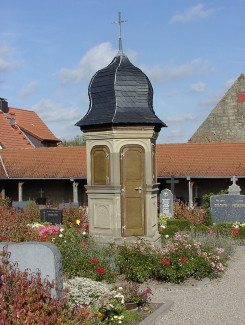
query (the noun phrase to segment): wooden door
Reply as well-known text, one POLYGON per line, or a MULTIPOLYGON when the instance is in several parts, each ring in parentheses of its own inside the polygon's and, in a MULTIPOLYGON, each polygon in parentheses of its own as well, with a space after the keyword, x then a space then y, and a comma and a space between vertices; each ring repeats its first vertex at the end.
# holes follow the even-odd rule
POLYGON ((145 234, 145 217, 144 212, 145 190, 145 181, 144 183, 145 175, 145 154, 144 150, 141 146, 137 145, 129 145, 122 148, 121 153, 121 175, 122 195, 121 199, 122 207, 122 236, 137 236, 145 234))

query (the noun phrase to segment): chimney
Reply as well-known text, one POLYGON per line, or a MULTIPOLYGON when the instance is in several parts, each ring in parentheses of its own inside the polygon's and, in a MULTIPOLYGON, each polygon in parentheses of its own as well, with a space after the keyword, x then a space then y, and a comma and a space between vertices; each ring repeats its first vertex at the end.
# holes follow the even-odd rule
POLYGON ((8 113, 9 109, 8 107, 8 103, 6 99, 2 98, 0 98, 0 111, 2 111, 4 113, 8 113))

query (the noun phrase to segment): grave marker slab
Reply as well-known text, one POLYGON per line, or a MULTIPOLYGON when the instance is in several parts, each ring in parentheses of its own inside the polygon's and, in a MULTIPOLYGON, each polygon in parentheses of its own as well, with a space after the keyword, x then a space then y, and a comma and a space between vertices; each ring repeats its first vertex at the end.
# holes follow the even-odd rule
POLYGON ((244 195, 243 195, 221 194, 223 195, 216 195, 211 197, 210 200, 210 207, 211 209, 214 222, 233 222, 237 221, 243 223, 245 222, 245 195, 244 195))
POLYGON ((12 206, 17 210, 21 210, 23 211, 25 209, 27 202, 28 201, 13 201, 13 202, 12 206))
POLYGON ((47 277, 50 282, 54 280, 56 281, 58 290, 52 289, 51 293, 54 297, 55 295, 61 296, 63 288, 62 267, 62 263, 61 254, 57 246, 51 243, 37 242, 14 243, 12 242, 2 242, 0 245, 0 251, 3 251, 4 247, 6 247, 8 253, 8 257, 9 261, 13 263, 17 262, 19 270, 23 272, 27 269, 30 269, 30 273, 35 272, 41 272, 41 279, 43 280, 47 277))
POLYGON ((62 210, 52 209, 42 209, 40 210, 41 218, 41 222, 49 222, 53 224, 62 224, 62 210))
POLYGON ((165 214, 171 217, 172 219, 173 215, 173 196, 172 192, 168 189, 165 189, 161 191, 160 196, 160 212, 161 214, 165 214))

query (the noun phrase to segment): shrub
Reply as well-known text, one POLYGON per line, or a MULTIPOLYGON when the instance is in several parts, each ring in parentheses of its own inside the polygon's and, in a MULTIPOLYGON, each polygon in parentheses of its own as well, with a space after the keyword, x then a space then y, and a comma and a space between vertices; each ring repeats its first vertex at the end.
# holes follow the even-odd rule
POLYGON ((105 284, 91 280, 91 279, 81 277, 72 279, 68 280, 67 284, 70 288, 70 302, 75 305, 81 305, 79 306, 85 305, 90 306, 90 307, 97 302, 99 298, 107 293, 109 293, 109 290, 105 284))
POLYGON ((28 200, 24 210, 24 214, 27 219, 28 217, 29 222, 33 223, 34 222, 41 222, 40 211, 35 201, 29 200, 28 200))
POLYGON ((203 223, 205 212, 205 210, 199 209, 196 205, 192 208, 189 208, 187 204, 180 201, 175 201, 174 204, 174 218, 177 219, 181 219, 190 220, 194 225, 201 224, 203 223))
POLYGON ((176 225, 180 231, 189 230, 191 229, 192 223, 190 220, 186 220, 182 219, 181 220, 177 219, 171 219, 167 221, 167 226, 176 225))
POLYGON ((100 281, 102 280, 106 280, 109 282, 114 282, 117 271, 114 267, 115 265, 116 254, 113 253, 113 248, 111 247, 106 249, 101 247, 94 241, 86 236, 79 234, 75 228, 69 228, 65 227, 63 232, 61 236, 56 237, 53 243, 57 245, 61 252, 62 258, 63 269, 67 277, 71 278, 78 277, 86 277, 91 279, 100 281))
MULTIPOLYGON (((49 282, 46 278, 43 282, 41 279, 40 273, 27 273, 29 271, 21 272, 16 265, 9 263, 6 257, 7 251, 6 249, 1 253, 2 257, 0 267, 0 272, 1 276, 0 281, 0 314, 1 324, 21 324, 23 319, 26 324, 44 324, 48 325, 63 324, 77 324, 71 320, 74 319, 73 315, 68 303, 68 297, 65 295, 60 299, 51 296, 51 289, 55 286, 54 282, 49 282)), ((77 314, 75 318, 80 321, 81 315, 77 314)))
POLYGON ((130 281, 142 283, 152 277, 155 263, 155 248, 146 244, 143 240, 139 240, 133 243, 126 243, 126 242, 118 247, 118 264, 120 268, 120 272, 126 275, 127 280, 130 281))
POLYGON ((179 229, 178 225, 170 225, 166 227, 161 233, 162 239, 171 237, 175 235, 175 233, 180 231, 180 227, 179 229))
POLYGON ((0 240, 3 241, 21 242, 30 240, 29 237, 31 237, 30 228, 28 225, 32 220, 32 217, 29 215, 25 216, 25 214, 20 211, 16 211, 15 209, 7 209, 6 207, 2 207, 0 210, 0 240))

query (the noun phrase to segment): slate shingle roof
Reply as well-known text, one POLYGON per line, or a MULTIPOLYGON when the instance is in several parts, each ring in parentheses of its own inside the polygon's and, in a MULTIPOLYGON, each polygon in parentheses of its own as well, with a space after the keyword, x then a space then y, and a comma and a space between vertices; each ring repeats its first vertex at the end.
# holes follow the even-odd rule
POLYGON ((75 124, 83 130, 93 127, 98 127, 106 125, 139 125, 153 125, 159 128, 166 126, 155 114, 153 107, 153 91, 151 83, 145 74, 138 68, 133 65, 129 60, 125 54, 116 56, 110 64, 96 73, 91 80, 89 87, 90 108, 85 116, 80 121, 75 124))
MULTIPOLYGON (((157 173, 158 177, 169 177, 173 175, 176 177, 216 177, 245 176, 245 143, 181 143, 177 144, 158 144, 156 152, 157 162, 157 173)), ((3 169, 2 160, 8 174, 9 178, 68 178, 72 177, 79 178, 86 178, 86 146, 82 147, 66 147, 46 148, 24 149, 8 149, 0 150, 0 179, 8 178, 3 169)))

